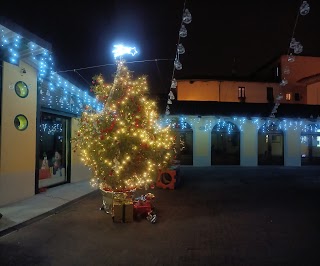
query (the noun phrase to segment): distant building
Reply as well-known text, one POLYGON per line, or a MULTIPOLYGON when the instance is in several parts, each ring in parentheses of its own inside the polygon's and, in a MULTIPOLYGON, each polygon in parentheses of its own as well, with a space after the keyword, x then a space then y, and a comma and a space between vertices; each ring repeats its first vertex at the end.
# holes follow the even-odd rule
MULTIPOLYGON (((222 165, 239 165, 243 166, 274 165, 295 166, 320 165, 320 77, 319 73, 320 65, 320 57, 290 56, 285 55, 266 66, 252 76, 244 79, 231 80, 226 78, 194 77, 177 80, 176 99, 169 105, 170 113, 162 118, 163 123, 176 122, 175 129, 177 133, 177 159, 181 160, 181 164, 199 166, 222 165)), ((162 101, 159 106, 164 107, 166 103, 162 101)))

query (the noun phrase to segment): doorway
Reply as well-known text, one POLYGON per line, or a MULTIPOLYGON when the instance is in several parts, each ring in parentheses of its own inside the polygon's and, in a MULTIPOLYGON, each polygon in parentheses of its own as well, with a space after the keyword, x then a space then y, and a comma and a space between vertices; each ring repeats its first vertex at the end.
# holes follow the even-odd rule
POLYGON ((230 122, 220 122, 214 126, 211 132, 211 165, 240 165, 240 131, 236 125, 230 122))
POLYGON ((70 128, 70 119, 59 115, 41 112, 40 119, 39 142, 39 148, 38 146, 39 153, 38 162, 39 180, 38 187, 39 189, 58 185, 70 181, 67 172, 69 163, 68 156, 68 151, 70 151, 70 146, 67 133, 70 128))
POLYGON ((283 132, 276 123, 272 122, 268 122, 261 127, 258 132, 258 165, 284 165, 284 145, 283 132))

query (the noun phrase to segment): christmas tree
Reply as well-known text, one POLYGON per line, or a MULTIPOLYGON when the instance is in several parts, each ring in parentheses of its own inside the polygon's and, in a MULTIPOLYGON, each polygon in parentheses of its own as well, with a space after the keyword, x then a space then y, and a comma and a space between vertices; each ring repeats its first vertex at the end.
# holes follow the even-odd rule
POLYGON ((172 160, 174 138, 170 127, 159 127, 158 122, 159 116, 156 103, 148 98, 150 96, 145 75, 134 80, 124 61, 120 59, 117 63, 117 70, 114 79, 113 84, 109 85, 105 83, 101 74, 93 77, 93 85, 91 89, 95 94, 97 99, 105 106, 101 112, 95 112, 87 107, 78 120, 79 126, 76 137, 72 139, 75 149, 79 149, 81 158, 85 165, 92 169, 92 185, 97 186, 101 189, 116 191, 125 191, 148 186, 153 184, 160 170, 169 167, 172 160))

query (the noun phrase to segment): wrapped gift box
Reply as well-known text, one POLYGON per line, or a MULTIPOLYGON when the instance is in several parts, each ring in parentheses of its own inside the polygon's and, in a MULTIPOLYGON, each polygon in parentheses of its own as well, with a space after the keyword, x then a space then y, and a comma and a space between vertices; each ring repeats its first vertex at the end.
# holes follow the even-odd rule
POLYGON ((110 213, 112 211, 113 205, 113 201, 114 193, 112 191, 104 190, 106 189, 101 189, 102 197, 102 208, 101 206, 100 210, 104 210, 108 213, 110 213))
POLYGON ((133 204, 132 200, 128 199, 127 199, 123 201, 114 199, 113 204, 113 208, 112 217, 114 222, 123 222, 128 223, 133 221, 133 204))
POLYGON ((126 201, 128 202, 125 202, 123 206, 124 210, 124 222, 126 223, 133 222, 133 204, 132 200, 131 202, 126 201))
POLYGON ((112 212, 112 216, 113 222, 115 222, 119 223, 123 221, 123 206, 122 202, 118 201, 114 201, 113 204, 112 212))
POLYGON ((148 213, 152 211, 153 207, 150 201, 146 200, 147 201, 139 200, 137 201, 135 201, 133 205, 133 211, 134 217, 145 217, 149 214, 148 213))

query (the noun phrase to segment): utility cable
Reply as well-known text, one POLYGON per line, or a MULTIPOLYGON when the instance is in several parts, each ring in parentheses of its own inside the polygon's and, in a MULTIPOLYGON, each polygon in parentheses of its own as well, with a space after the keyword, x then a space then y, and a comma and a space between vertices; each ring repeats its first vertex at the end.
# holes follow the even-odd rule
MULTIPOLYGON (((93 66, 84 67, 75 69, 62 70, 54 72, 56 73, 73 72, 83 70, 95 68, 109 66, 113 66, 117 64, 115 63, 110 63, 106 64, 93 66)), ((149 59, 149 60, 131 61, 127 61, 126 64, 139 63, 149 62, 162 61, 171 61, 174 59, 149 59)))

